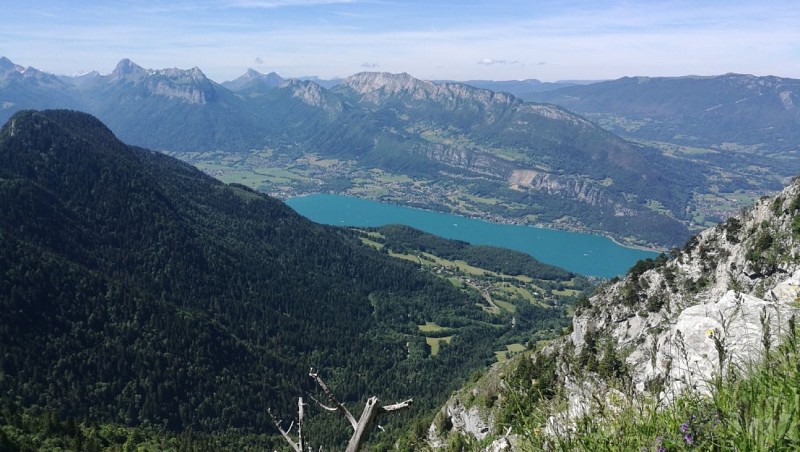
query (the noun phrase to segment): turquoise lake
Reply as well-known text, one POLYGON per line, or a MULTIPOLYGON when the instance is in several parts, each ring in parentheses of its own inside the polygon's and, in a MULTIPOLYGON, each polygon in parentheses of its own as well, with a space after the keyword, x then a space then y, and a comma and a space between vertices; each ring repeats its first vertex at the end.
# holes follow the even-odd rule
POLYGON ((318 194, 288 199, 287 204, 304 216, 318 223, 341 226, 371 227, 389 224, 404 224, 442 237, 461 240, 478 245, 490 245, 508 248, 524 252, 543 262, 561 267, 580 274, 605 277, 621 276, 639 259, 655 257, 658 253, 624 247, 603 236, 527 226, 498 224, 476 219, 344 196, 318 194))

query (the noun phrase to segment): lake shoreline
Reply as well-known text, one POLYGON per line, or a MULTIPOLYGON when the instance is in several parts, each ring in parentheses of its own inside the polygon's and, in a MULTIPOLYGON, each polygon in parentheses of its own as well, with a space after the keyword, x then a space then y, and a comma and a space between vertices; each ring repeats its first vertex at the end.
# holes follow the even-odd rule
POLYGON ((316 222, 330 225, 356 227, 376 227, 393 223, 405 225, 446 238, 466 241, 475 245, 498 246, 524 252, 545 263, 563 268, 578 274, 608 278, 625 274, 637 260, 656 257, 659 252, 644 248, 624 245, 609 237, 598 233, 538 226, 513 221, 497 222, 484 218, 426 209, 418 205, 405 205, 340 194, 307 194, 286 199, 286 203, 300 214, 316 222))
POLYGON ((600 231, 575 227, 560 227, 556 224, 546 223, 529 223, 512 218, 495 215, 478 214, 472 215, 462 212, 440 210, 422 207, 415 205, 405 205, 395 202, 374 198, 358 196, 346 193, 330 193, 310 192, 308 193, 298 194, 281 200, 288 204, 288 200, 318 195, 327 195, 342 196, 391 205, 403 208, 415 209, 427 212, 439 213, 488 222, 499 225, 511 225, 532 227, 536 228, 596 235, 613 241, 616 245, 634 250, 656 253, 665 253, 669 251, 666 247, 654 247, 625 242, 607 233, 600 231), (495 220, 500 218, 502 221, 495 220))

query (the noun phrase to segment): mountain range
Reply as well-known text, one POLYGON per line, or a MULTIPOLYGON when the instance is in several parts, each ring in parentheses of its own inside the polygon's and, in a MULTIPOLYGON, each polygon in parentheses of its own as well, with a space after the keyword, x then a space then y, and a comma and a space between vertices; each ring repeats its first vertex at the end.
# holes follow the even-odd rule
MULTIPOLYGON (((415 399, 414 417, 431 410, 469 373, 494 359, 493 348, 514 331, 510 314, 485 312, 481 296, 364 244, 355 232, 313 224, 277 200, 242 186, 223 184, 185 163, 156 152, 123 144, 98 119, 84 113, 56 110, 17 112, 0 131, 0 344, 0 388, 4 401, 26 409, 50 411, 61 417, 134 426, 149 425, 176 431, 268 433, 274 431, 266 409, 291 413, 298 396, 314 388, 307 375, 310 367, 327 372, 326 379, 348 405, 378 393, 382 398, 415 399), (431 323, 451 331, 448 343, 433 354, 419 325, 431 323)), ((575 275, 534 262, 530 256, 483 250, 482 254, 494 255, 499 269, 512 260, 524 275, 563 282, 575 275)), ((535 330, 564 317, 563 309, 530 306, 516 311, 518 330, 523 323, 535 330)), ((323 444, 338 444, 344 432, 322 415, 308 436, 323 444)), ((466 253, 464 242, 454 247, 440 241, 434 245, 466 253)))
POLYGON ((468 80, 464 81, 446 80, 436 80, 437 83, 460 83, 472 86, 477 88, 486 89, 497 92, 506 92, 516 97, 527 101, 528 96, 536 93, 554 90, 570 86, 581 85, 596 83, 595 81, 567 81, 545 82, 535 79, 526 79, 524 80, 506 80, 502 81, 488 80, 468 80))
MULTIPOLYGON (((206 167, 230 168, 228 155, 254 166, 284 170, 310 158, 326 159, 351 168, 347 171, 329 170, 327 189, 348 193, 372 170, 415 181, 413 186, 398 191, 402 201, 428 208, 509 221, 599 232, 628 243, 665 247, 680 245, 697 225, 720 219, 745 201, 777 188, 800 168, 796 152, 797 121, 792 80, 731 75, 711 78, 631 79, 568 86, 537 94, 543 100, 564 103, 606 127, 552 104, 526 102, 513 95, 459 83, 422 81, 409 75, 367 72, 350 76, 326 88, 310 80, 287 79, 251 70, 236 80, 217 85, 197 69, 145 69, 125 58, 108 76, 92 73, 74 77, 59 77, 16 65, 4 58, 0 62, 0 121, 22 108, 71 108, 95 114, 125 142, 169 152, 206 167), (638 99, 624 103, 640 113, 617 112, 597 99, 638 99), (769 130, 753 114, 776 119, 769 130), (602 119, 623 117, 623 130, 602 119), (687 148, 688 144, 716 146, 708 149, 687 148), (637 141, 626 140, 612 132, 620 132, 637 141), (643 140, 670 140, 671 145, 643 140)), ((262 181, 252 187, 270 192, 274 186, 262 181)))
POLYGON ((528 95, 525 100, 553 103, 588 116, 618 134, 644 139, 673 142, 702 147, 734 145, 749 146, 784 152, 797 152, 800 144, 800 80, 772 76, 762 77, 740 74, 726 74, 712 77, 628 77, 581 86, 571 86, 528 95))

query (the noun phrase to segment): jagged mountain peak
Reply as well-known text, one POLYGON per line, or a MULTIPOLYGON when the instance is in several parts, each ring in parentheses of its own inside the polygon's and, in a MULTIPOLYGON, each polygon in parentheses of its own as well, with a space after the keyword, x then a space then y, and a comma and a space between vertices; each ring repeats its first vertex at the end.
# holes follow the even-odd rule
POLYGON ((5 81, 14 80, 33 86, 47 87, 53 89, 62 89, 63 82, 57 77, 39 70, 31 66, 25 67, 14 63, 5 56, 0 59, 0 79, 5 81))
POLYGON ((8 71, 12 71, 12 70, 20 72, 25 69, 21 66, 17 65, 7 58, 3 56, 4 57, 0 57, 0 71, 4 72, 8 71))
POLYGON ((112 70, 111 77, 114 79, 120 79, 127 78, 130 76, 142 76, 147 75, 148 71, 133 62, 129 58, 124 58, 118 63, 113 71, 112 70))
POLYGON ((194 104, 206 104, 219 98, 214 85, 197 66, 190 69, 168 68, 159 70, 145 69, 128 59, 122 59, 108 78, 111 82, 132 83, 136 86, 141 86, 146 94, 177 99, 183 102, 194 104))
POLYGON ((266 74, 258 71, 252 68, 248 68, 244 75, 241 77, 251 79, 280 80, 284 80, 276 72, 272 71, 266 74))
POLYGON ((189 80, 200 81, 204 81, 208 79, 203 72, 196 66, 190 69, 168 68, 151 72, 154 74, 163 75, 172 78, 178 79, 183 78, 189 80))
POLYGON ((231 81, 222 82, 222 86, 234 92, 245 92, 251 94, 262 94, 266 91, 279 86, 285 81, 281 76, 274 72, 264 74, 254 69, 250 68, 243 75, 231 81))
POLYGON ((293 79, 283 81, 280 85, 280 89, 286 89, 292 91, 292 97, 298 98, 303 102, 308 105, 322 108, 329 113, 341 112, 342 108, 341 102, 337 99, 333 99, 325 89, 313 81, 293 79))
POLYGON ((138 80, 150 76, 162 76, 175 79, 197 80, 201 81, 208 80, 204 73, 196 66, 190 69, 168 68, 158 70, 146 69, 133 62, 129 59, 125 58, 119 62, 111 74, 111 79, 119 79, 138 80))

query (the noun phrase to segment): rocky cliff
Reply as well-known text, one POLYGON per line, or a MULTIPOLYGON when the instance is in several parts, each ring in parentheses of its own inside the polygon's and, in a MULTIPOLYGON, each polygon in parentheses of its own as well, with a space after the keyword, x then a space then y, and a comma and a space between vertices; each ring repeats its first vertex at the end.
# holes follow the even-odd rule
POLYGON ((521 101, 506 93, 474 88, 465 84, 455 83, 437 83, 417 79, 405 73, 399 74, 364 72, 346 78, 342 85, 351 89, 361 96, 361 101, 378 105, 382 104, 396 96, 401 95, 408 96, 408 99, 418 101, 422 100, 439 102, 446 108, 450 109, 467 107, 475 111, 493 108, 503 108, 513 105, 522 105, 521 101))
POLYGON ((115 83, 129 84, 142 87, 141 95, 153 95, 173 99, 192 104, 205 104, 216 100, 217 96, 215 86, 197 67, 187 70, 172 68, 157 70, 147 70, 127 59, 123 59, 118 64, 113 72, 108 77, 108 82, 115 83))
MULTIPOLYGON (((560 346, 573 346, 576 357, 603 341, 610 341, 614 352, 623 360, 633 386, 639 392, 647 392, 666 401, 687 389, 707 391, 707 383, 716 374, 724 374, 732 367, 740 367, 758 359, 765 348, 777 341, 788 319, 799 310, 797 302, 800 286, 800 183, 795 182, 774 198, 762 198, 754 207, 696 236, 671 259, 636 264, 625 278, 601 289, 579 308, 573 321, 573 332, 560 346)), ((591 406, 577 391, 571 399, 577 414, 591 406)))
MULTIPOLYGON (((533 358, 523 358, 524 363, 542 369, 552 362, 552 382, 563 396, 563 402, 542 428, 556 434, 569 427, 574 419, 586 415, 595 416, 627 399, 646 398, 663 407, 687 390, 708 394, 714 381, 733 372, 741 375, 768 350, 780 341, 790 319, 800 311, 800 183, 795 181, 775 197, 761 199, 755 206, 694 237, 680 250, 673 250, 671 256, 637 263, 624 278, 612 281, 597 290, 593 296, 578 303, 570 334, 547 346, 533 358)), ((491 409, 477 405, 460 407, 467 392, 461 392, 451 399, 439 415, 450 421, 438 423, 481 441, 491 432, 507 445, 511 436, 493 420, 497 417, 497 405, 509 404, 501 391, 491 409), (466 428, 483 424, 482 429, 466 428)), ((503 388, 516 369, 507 365, 504 370, 490 372, 484 378, 494 382, 495 387, 503 388)), ((528 380, 529 391, 556 390, 535 380, 528 380)), ((441 444, 441 431, 432 426, 431 438, 441 444)), ((476 399, 489 393, 472 388, 476 399)), ((484 448, 499 447, 497 441, 491 446, 484 440, 484 448)), ((474 388, 492 386, 484 382, 474 388)))

